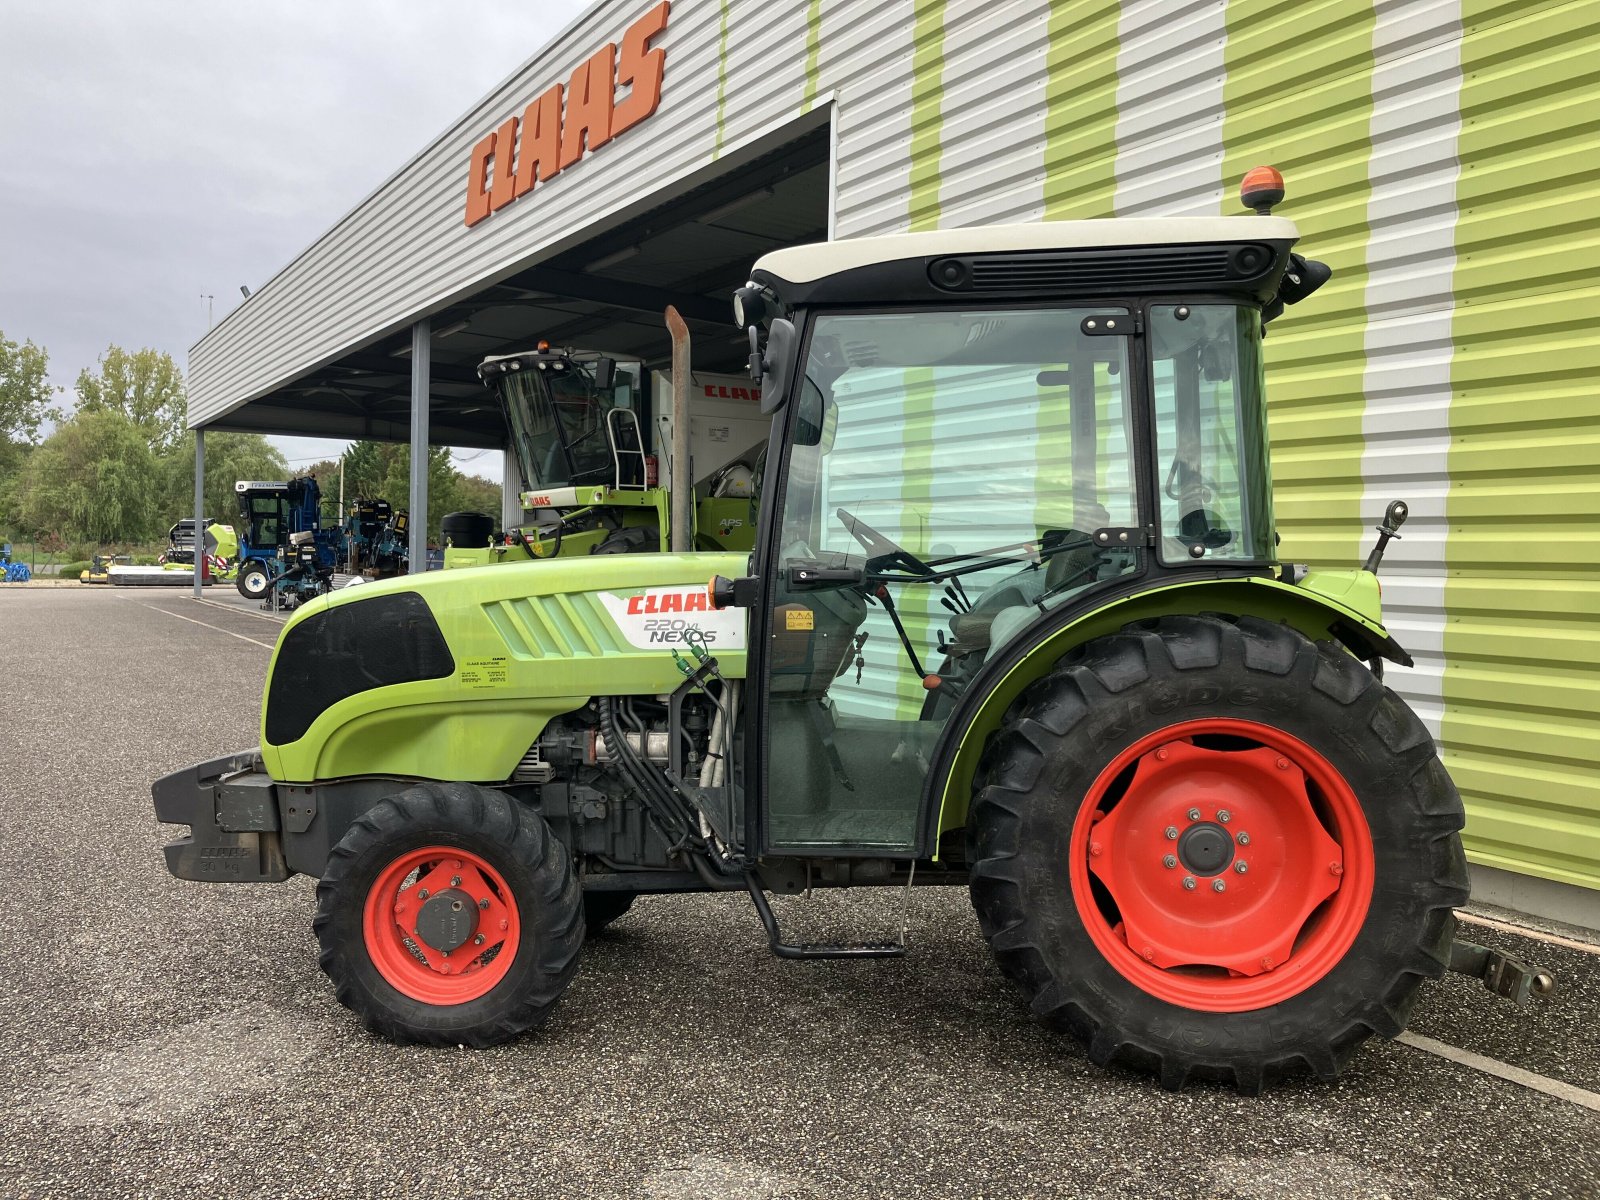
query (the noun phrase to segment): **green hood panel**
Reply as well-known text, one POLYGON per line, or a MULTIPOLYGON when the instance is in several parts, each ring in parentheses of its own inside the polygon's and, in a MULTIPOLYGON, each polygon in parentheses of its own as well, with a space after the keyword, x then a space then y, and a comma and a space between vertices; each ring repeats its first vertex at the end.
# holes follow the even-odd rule
POLYGON ((280 781, 306 783, 360 775, 385 775, 481 782, 506 780, 551 717, 578 708, 595 695, 654 695, 671 691, 684 680, 672 652, 687 653, 683 632, 693 628, 705 635, 725 676, 744 676, 746 612, 708 610, 705 586, 714 574, 738 576, 746 571, 747 555, 702 553, 587 556, 473 568, 391 579, 341 590, 303 606, 288 622, 269 666, 267 696, 286 646, 315 644, 316 626, 296 640, 290 634, 334 610, 409 591, 423 598, 455 662, 453 674, 363 689, 327 705, 296 741, 274 746, 267 738, 266 699, 262 717, 262 754, 270 774, 280 781))

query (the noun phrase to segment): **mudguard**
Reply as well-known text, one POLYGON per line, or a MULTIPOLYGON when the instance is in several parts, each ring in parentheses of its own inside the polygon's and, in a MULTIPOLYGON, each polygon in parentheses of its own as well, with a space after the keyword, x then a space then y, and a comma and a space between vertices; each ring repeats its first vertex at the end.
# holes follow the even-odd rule
POLYGON ((976 700, 948 723, 936 746, 920 824, 920 845, 927 856, 937 860, 940 835, 965 825, 972 784, 984 745, 1000 725, 1006 711, 1022 692, 1075 646, 1117 631, 1130 622, 1164 615, 1212 613, 1246 614, 1287 623, 1314 640, 1336 640, 1364 661, 1382 657, 1409 668, 1413 661, 1382 624, 1377 578, 1367 571, 1313 570, 1294 583, 1264 576, 1193 580, 1135 591, 1088 609, 1052 612, 985 666, 967 691, 976 700))

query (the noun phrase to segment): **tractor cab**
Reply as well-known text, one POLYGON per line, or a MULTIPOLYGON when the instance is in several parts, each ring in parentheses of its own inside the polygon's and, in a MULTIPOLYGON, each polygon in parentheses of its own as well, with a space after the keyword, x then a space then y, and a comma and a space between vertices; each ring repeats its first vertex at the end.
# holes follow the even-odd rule
POLYGON ((1119 596, 1199 578, 1273 576, 1276 566, 1261 350, 1263 308, 1280 298, 1296 232, 1287 220, 1263 218, 1092 222, 878 238, 763 257, 738 302, 756 342, 755 365, 783 433, 781 464, 767 464, 771 484, 758 567, 773 630, 761 680, 769 716, 766 829, 773 844, 797 847, 868 844, 905 851, 937 845, 924 788, 995 664, 1042 627, 1119 596))

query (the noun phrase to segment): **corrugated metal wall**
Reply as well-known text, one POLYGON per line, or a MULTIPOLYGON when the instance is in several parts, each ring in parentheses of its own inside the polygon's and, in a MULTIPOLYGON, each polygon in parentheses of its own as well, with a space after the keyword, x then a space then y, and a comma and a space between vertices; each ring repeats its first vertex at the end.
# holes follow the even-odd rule
POLYGON ((607 0, 500 87, 197 347, 190 363, 195 419, 206 419, 535 255, 599 217, 824 102, 836 103, 835 226, 838 236, 1000 221, 1236 211, 1235 183, 1246 167, 1271 161, 1289 176, 1287 214, 1300 222, 1308 251, 1336 267, 1335 281, 1273 328, 1268 344, 1278 510, 1286 557, 1325 563, 1356 563, 1388 498, 1410 499, 1414 518, 1385 564, 1386 599, 1398 636, 1418 654, 1418 669, 1391 677, 1434 729, 1469 803, 1468 852, 1479 862, 1600 888, 1600 792, 1596 668, 1600 663, 1600 417, 1595 329, 1600 312, 1600 159, 1594 154, 1600 59, 1594 4, 1455 0, 1013 0, 978 5, 934 0, 808 0, 779 6, 738 0, 676 0, 662 104, 645 131, 634 131, 474 230, 461 225, 465 165, 473 143, 646 10, 645 0, 607 0))
POLYGON ((1465 0, 1462 13, 1460 143, 1451 383, 1443 737, 1455 777, 1469 799, 1471 848, 1479 862, 1600 887, 1600 556, 1600 158, 1600 16, 1592 3, 1512 4, 1465 0))

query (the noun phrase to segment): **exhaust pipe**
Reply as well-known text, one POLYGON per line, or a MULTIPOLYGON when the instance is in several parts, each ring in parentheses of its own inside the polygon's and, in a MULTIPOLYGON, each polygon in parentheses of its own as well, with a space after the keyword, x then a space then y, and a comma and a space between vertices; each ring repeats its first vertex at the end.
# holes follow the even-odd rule
POLYGON ((669 485, 670 491, 670 551, 685 554, 693 549, 692 531, 693 485, 689 446, 690 420, 688 411, 690 376, 690 334, 686 323, 673 305, 665 309, 665 319, 672 341, 673 423, 669 485))

